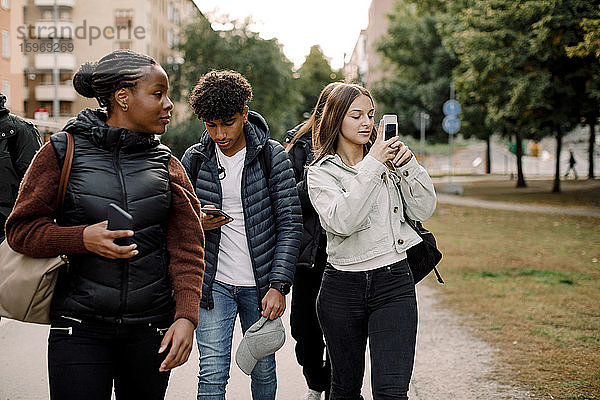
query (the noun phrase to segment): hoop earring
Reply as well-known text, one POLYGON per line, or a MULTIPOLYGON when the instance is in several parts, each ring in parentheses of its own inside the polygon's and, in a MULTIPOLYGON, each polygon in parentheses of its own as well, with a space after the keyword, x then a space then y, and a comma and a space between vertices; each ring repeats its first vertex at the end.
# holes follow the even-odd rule
POLYGON ((128 109, 128 105, 126 102, 123 106, 122 104, 121 107, 123 111, 127 111, 128 109))

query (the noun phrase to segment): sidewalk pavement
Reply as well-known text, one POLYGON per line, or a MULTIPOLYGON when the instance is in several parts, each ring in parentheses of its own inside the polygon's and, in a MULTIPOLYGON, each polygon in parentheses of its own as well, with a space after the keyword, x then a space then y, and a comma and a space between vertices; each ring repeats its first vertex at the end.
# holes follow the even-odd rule
MULTIPOLYGON (((410 399, 425 400, 525 399, 529 397, 527 392, 522 389, 499 383, 489 378, 496 366, 494 355, 497 350, 478 339, 461 323, 462 318, 442 308, 436 299, 436 292, 445 289, 441 286, 431 287, 422 282, 417 287, 419 310, 419 320, 415 366, 409 394, 410 399)), ((46 364, 46 341, 49 327, 21 323, 4 319, 0 323, 0 400, 48 400, 46 364)), ((294 342, 289 333, 289 308, 284 315, 287 339, 283 348, 277 352, 278 400, 300 400, 306 391, 305 382, 294 355, 294 342)), ((195 400, 198 355, 195 345, 190 360, 183 366, 176 369, 172 374, 166 400, 195 400)), ((233 363, 228 388, 227 400, 250 400, 249 378, 233 363)), ((367 366, 362 393, 366 400, 372 400, 369 381, 370 374, 367 354, 367 366)), ((239 324, 237 324, 234 339, 234 350, 241 339, 239 324)))
POLYGON ((437 197, 438 203, 442 203, 462 206, 483 208, 516 211, 542 213, 558 214, 595 217, 600 217, 600 210, 585 208, 570 208, 534 205, 528 204, 509 202, 492 201, 479 199, 475 198, 441 193, 437 193, 437 197))

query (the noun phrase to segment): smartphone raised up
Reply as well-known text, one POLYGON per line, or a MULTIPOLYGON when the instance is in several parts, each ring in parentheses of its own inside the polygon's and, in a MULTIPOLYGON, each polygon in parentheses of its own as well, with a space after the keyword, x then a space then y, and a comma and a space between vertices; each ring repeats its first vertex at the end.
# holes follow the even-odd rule
POLYGON ((388 140, 397 135, 398 134, 398 130, 397 115, 393 114, 385 114, 382 118, 384 126, 384 140, 388 140))
MULTIPOLYGON (((133 230, 134 226, 134 222, 133 218, 130 214, 114 203, 110 203, 108 207, 108 223, 107 230, 133 230)), ((118 238, 114 240, 114 243, 121 246, 125 246, 129 245, 133 243, 132 237, 125 237, 123 238, 118 238)))
POLYGON ((219 209, 203 207, 200 210, 206 214, 208 214, 216 216, 222 216, 228 219, 234 220, 233 219, 232 217, 231 217, 223 211, 219 209))

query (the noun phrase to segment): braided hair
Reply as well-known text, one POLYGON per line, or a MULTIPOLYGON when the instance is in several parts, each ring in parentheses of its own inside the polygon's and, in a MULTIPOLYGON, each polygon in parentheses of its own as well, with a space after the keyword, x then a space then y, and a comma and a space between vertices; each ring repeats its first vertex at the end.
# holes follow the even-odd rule
POLYGON ((83 96, 89 98, 96 98, 100 106, 106 108, 109 115, 111 114, 112 105, 111 98, 116 91, 122 88, 135 88, 138 79, 142 78, 145 72, 143 68, 158 65, 156 61, 151 57, 128 50, 117 50, 101 58, 98 62, 91 63, 89 62, 84 63, 75 74, 73 78, 73 85, 76 91, 83 96))

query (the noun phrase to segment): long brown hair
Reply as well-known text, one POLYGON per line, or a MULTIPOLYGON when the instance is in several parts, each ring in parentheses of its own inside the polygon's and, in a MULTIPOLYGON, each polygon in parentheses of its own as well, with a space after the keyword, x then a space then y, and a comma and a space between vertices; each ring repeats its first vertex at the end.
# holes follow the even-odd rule
POLYGON ((317 126, 321 118, 322 114, 327 98, 334 88, 342 84, 342 82, 334 82, 327 85, 321 92, 311 115, 305 122, 298 130, 290 141, 286 149, 286 152, 289 152, 295 142, 309 130, 312 129, 313 137, 317 129, 317 126))
MULTIPOLYGON (((316 131, 313 131, 313 145, 315 156, 314 163, 318 161, 327 155, 334 154, 337 146, 338 138, 341 133, 342 122, 349 108, 355 99, 362 95, 367 96, 371 101, 374 107, 375 103, 371 94, 366 88, 356 84, 341 84, 333 89, 326 101, 321 120, 316 131)), ((364 152, 366 154, 376 137, 377 132, 374 126, 369 142, 365 145, 364 152)))

